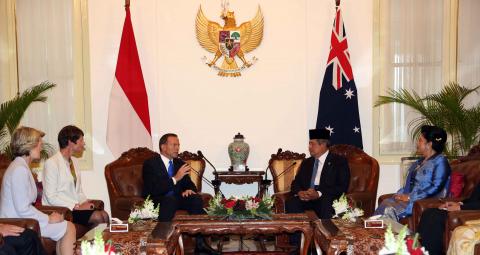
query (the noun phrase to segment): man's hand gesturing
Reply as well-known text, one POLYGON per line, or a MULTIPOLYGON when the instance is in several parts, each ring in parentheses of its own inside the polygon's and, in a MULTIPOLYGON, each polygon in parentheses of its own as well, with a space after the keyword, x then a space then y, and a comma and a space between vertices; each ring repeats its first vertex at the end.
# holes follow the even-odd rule
POLYGON ((177 172, 174 177, 177 182, 181 180, 184 176, 190 173, 191 168, 189 164, 185 163, 177 172))

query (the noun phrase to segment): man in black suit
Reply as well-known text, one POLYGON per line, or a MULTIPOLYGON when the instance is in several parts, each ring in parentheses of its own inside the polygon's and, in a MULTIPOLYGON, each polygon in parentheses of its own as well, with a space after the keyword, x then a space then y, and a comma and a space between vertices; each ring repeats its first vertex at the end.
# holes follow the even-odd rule
POLYGON ((7 224, 0 224, 0 233, 1 237, 0 251, 0 255, 42 255, 46 254, 39 238, 38 233, 30 229, 26 229, 18 226, 7 224))
POLYGON ((422 244, 431 255, 444 254, 443 245, 443 238, 445 231, 445 226, 449 211, 470 210, 480 210, 480 184, 477 184, 470 197, 460 202, 446 202, 437 208, 431 208, 424 211, 421 216, 418 229, 421 239, 422 244))
MULTIPOLYGON (((172 220, 177 210, 186 210, 191 214, 205 214, 203 207, 203 202, 201 196, 197 194, 196 187, 189 177, 191 167, 186 163, 178 158, 180 144, 177 134, 168 133, 162 136, 159 141, 160 155, 157 155, 145 161, 143 165, 143 180, 144 184, 143 191, 143 197, 151 196, 150 197, 156 205, 160 203, 160 207, 158 220, 161 222, 168 222, 172 220)), ((202 236, 197 236, 197 240, 195 250, 195 254, 219 254, 206 244, 202 236)))
POLYGON ((309 131, 309 151, 311 156, 303 161, 297 174, 291 186, 291 191, 292 197, 286 201, 286 213, 300 213, 310 209, 314 210, 317 216, 322 219, 330 219, 334 214, 334 210, 332 206, 333 201, 339 198, 343 193, 347 192, 350 178, 350 171, 346 159, 342 157, 329 152, 330 138, 330 131, 323 129, 315 129, 309 131))

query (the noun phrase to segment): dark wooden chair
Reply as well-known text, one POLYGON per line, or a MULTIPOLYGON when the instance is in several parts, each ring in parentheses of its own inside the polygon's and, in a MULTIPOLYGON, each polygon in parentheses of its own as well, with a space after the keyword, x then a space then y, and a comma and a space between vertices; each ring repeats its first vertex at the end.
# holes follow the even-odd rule
MULTIPOLYGON (((112 162, 105 167, 105 175, 110 201, 112 216, 124 220, 128 219, 130 212, 136 205, 140 205, 145 200, 142 196, 143 186, 143 180, 142 169, 144 161, 158 154, 147 148, 135 148, 123 153, 117 160, 112 162)), ((178 156, 183 160, 189 163, 197 172, 191 170, 190 177, 196 186, 199 193, 202 187, 202 176, 205 169, 205 161, 196 154, 188 152, 183 152, 178 156)), ((212 197, 210 194, 200 193, 202 197, 205 207, 208 206, 208 202, 212 197)), ((187 213, 181 210, 176 213, 187 213)))
MULTIPOLYGON (((378 186, 379 174, 379 166, 378 161, 354 145, 334 145, 329 148, 330 152, 340 155, 346 158, 348 162, 350 170, 350 184, 346 196, 354 202, 356 206, 363 209, 366 216, 370 216, 374 212, 378 186)), ((300 166, 302 160, 305 158, 305 154, 301 154, 289 152, 286 152, 279 155, 273 155, 271 160, 273 163, 271 166, 272 176, 274 176, 274 191, 276 186, 279 192, 275 194, 276 198, 275 205, 278 213, 284 212, 284 202, 289 193, 291 183, 300 166), (297 163, 291 171, 283 177, 286 180, 276 180, 275 176, 278 172, 282 172, 284 168, 292 165, 293 159, 297 163)))

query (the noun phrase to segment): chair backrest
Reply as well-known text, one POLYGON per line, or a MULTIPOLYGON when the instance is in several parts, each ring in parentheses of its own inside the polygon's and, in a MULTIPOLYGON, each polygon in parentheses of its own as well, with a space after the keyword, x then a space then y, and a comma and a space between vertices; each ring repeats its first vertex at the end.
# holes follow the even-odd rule
POLYGON ((178 155, 178 157, 190 165, 195 171, 190 171, 190 177, 192 181, 196 186, 198 192, 201 192, 202 188, 202 177, 204 173, 206 164, 204 159, 198 155, 194 153, 192 153, 188 151, 184 151, 178 155))
POLYGON ((11 163, 11 159, 4 154, 0 154, 0 186, 1 186, 3 179, 4 173, 5 175, 6 170, 10 164, 11 163))
POLYGON ((460 196, 461 197, 465 198, 470 196, 474 189, 480 182, 480 144, 471 148, 470 152, 467 156, 459 158, 458 160, 455 160, 450 163, 452 172, 458 172, 464 174, 464 186, 462 192, 460 196))
POLYGON ((158 154, 147 148, 135 148, 123 153, 117 160, 116 160, 108 164, 105 168, 105 176, 110 199, 111 202, 120 196, 136 196, 141 197, 143 189, 143 176, 142 169, 144 161, 158 154))
POLYGON ((271 155, 271 159, 269 161, 269 168, 273 179, 274 185, 274 193, 280 192, 289 191, 291 186, 291 184, 300 168, 301 163, 305 158, 305 153, 300 154, 292 151, 286 151, 271 155))
POLYGON ((330 152, 340 155, 346 158, 348 162, 351 174, 350 178, 350 182, 349 186, 348 193, 357 192, 373 192, 377 194, 378 183, 379 179, 379 165, 376 159, 370 156, 362 150, 356 147, 351 145, 340 144, 338 145, 333 145, 329 147, 330 152))

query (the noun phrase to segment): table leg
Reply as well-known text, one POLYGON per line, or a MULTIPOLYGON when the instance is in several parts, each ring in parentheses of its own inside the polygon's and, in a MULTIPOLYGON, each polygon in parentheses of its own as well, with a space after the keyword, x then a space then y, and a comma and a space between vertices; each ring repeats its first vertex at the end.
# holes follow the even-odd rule
POLYGON ((307 255, 309 251, 310 246, 312 238, 312 233, 308 231, 304 231, 306 232, 302 232, 302 237, 300 250, 302 251, 301 254, 303 255, 307 255))

